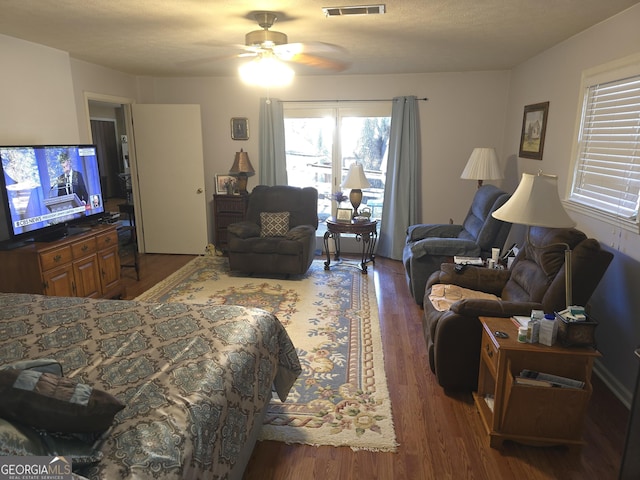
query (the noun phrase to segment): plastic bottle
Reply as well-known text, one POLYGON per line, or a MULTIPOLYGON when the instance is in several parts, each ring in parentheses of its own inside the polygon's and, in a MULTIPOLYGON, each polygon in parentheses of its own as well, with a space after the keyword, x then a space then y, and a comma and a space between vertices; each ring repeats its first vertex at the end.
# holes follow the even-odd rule
POLYGON ((538 343, 539 341, 540 321, 539 319, 534 319, 533 322, 532 343, 538 343))
POLYGON ((517 341, 521 343, 526 343, 527 341, 527 327, 523 326, 522 326, 518 328, 518 334, 517 341))

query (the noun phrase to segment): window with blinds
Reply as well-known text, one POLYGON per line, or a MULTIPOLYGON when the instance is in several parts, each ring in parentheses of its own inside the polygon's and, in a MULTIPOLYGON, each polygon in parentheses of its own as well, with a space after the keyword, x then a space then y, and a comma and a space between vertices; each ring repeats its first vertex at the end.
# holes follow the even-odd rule
POLYGON ((569 200, 583 206, 614 218, 618 221, 638 226, 638 216, 640 185, 640 74, 609 81, 601 81, 604 75, 600 74, 591 78, 596 82, 583 82, 584 92, 582 115, 578 134, 574 174, 569 200))

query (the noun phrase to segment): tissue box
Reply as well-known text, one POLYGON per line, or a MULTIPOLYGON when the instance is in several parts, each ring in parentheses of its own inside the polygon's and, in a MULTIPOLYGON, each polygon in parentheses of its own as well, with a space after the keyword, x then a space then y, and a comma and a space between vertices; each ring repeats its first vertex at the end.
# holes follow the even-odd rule
POLYGON ((561 345, 568 347, 589 347, 596 348, 595 332, 598 322, 588 317, 582 321, 570 321, 564 318, 560 313, 556 312, 555 315, 558 328, 557 338, 561 345))

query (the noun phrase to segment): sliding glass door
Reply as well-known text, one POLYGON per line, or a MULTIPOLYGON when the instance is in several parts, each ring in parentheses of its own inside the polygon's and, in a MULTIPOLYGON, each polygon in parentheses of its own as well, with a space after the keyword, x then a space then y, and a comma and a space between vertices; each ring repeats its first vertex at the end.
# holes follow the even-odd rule
MULTIPOLYGON (((391 102, 352 103, 347 105, 324 103, 289 103, 284 105, 285 127, 285 143, 288 181, 291 186, 314 186, 319 192, 318 208, 320 225, 318 232, 321 236, 324 232, 324 219, 334 215, 338 205, 334 195, 339 192, 350 166, 354 163, 362 164, 371 187, 363 190, 361 209, 365 207, 371 210, 373 218, 381 218, 383 211, 384 183, 386 172, 390 124, 391 102)), ((352 208, 348 200, 341 207, 352 208)))

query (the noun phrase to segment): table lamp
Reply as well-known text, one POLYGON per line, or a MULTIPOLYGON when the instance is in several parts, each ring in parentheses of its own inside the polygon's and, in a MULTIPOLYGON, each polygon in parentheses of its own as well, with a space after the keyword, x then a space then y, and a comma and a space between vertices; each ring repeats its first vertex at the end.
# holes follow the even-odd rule
POLYGON ((496 180, 504 178, 498 164, 498 159, 494 148, 479 147, 474 149, 462 173, 460 178, 465 179, 473 179, 478 181, 478 189, 482 186, 484 180, 496 180))
MULTIPOLYGON (((559 197, 557 185, 557 175, 543 174, 540 170, 536 175, 523 173, 521 181, 510 199, 501 207, 492 213, 492 217, 506 222, 527 225, 527 231, 526 242, 534 248, 538 248, 530 242, 529 230, 530 226, 536 226, 552 228, 570 228, 576 225, 566 212, 559 197)), ((571 306, 572 294, 571 251, 569 245, 562 243, 565 248, 565 275, 566 307, 571 306)))
POLYGON ((241 149, 240 152, 236 152, 234 162, 229 172, 231 174, 237 176, 239 193, 243 195, 247 195, 247 177, 254 174, 255 171, 249 159, 248 154, 241 149))
POLYGON ((357 212, 362 200, 362 188, 369 188, 371 185, 365 176, 363 167, 360 163, 355 163, 350 166, 347 176, 342 184, 342 187, 351 189, 349 198, 354 210, 353 213, 353 217, 357 216, 359 212, 357 212))

